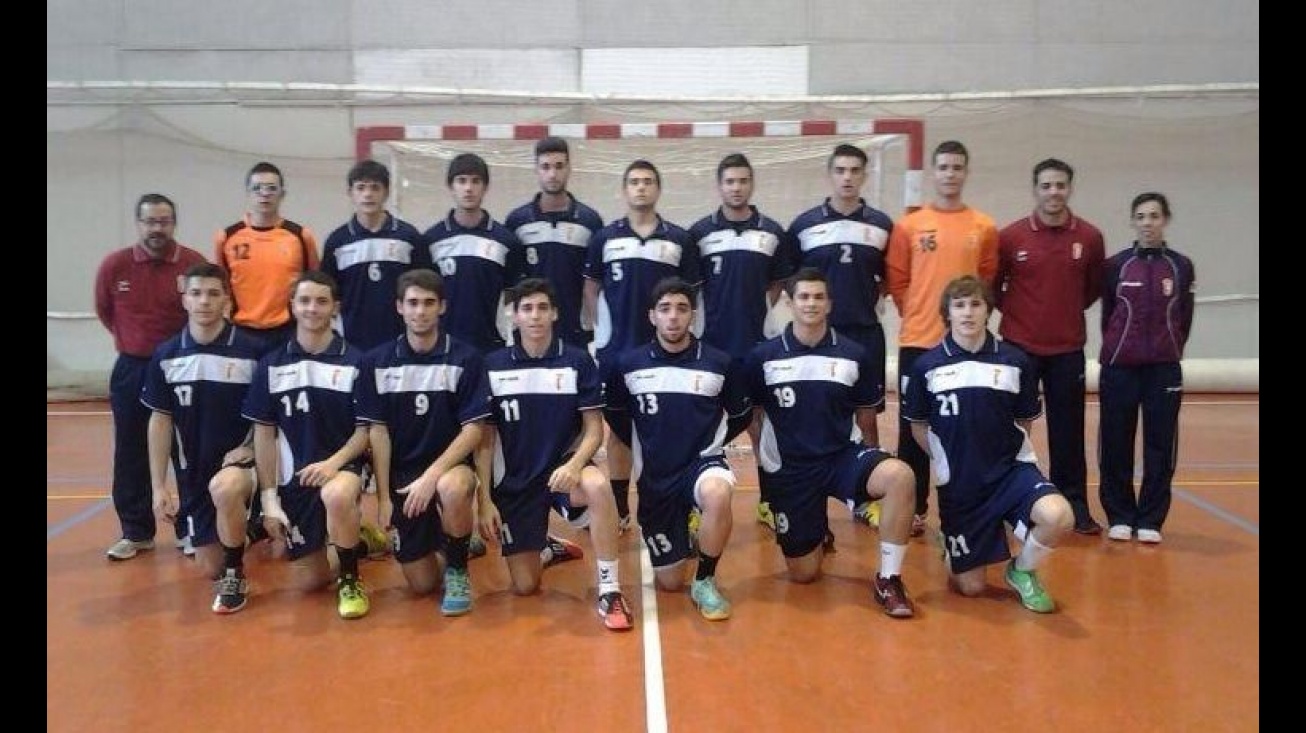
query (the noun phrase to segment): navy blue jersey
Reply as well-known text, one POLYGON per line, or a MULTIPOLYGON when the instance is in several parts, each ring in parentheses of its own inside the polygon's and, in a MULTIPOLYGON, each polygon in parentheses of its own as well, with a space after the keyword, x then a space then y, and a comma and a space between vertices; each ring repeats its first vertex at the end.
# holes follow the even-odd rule
POLYGON ((568 343, 584 347, 591 339, 592 333, 581 328, 581 314, 583 299, 583 273, 588 245, 593 235, 604 226, 598 212, 568 194, 572 206, 563 211, 543 212, 539 208, 540 194, 532 201, 519 207, 510 213, 505 222, 506 227, 515 234, 521 245, 510 251, 507 280, 510 285, 529 277, 543 278, 551 282, 556 292, 559 315, 555 330, 568 343))
POLYGON ((611 381, 604 386, 608 409, 628 412, 633 422, 631 450, 634 458, 632 478, 638 481, 640 492, 670 492, 685 471, 698 465, 700 457, 723 456, 728 417, 743 416, 752 407, 729 354, 696 340, 689 348, 679 353, 668 353, 656 341, 624 351, 616 358, 611 381))
POLYGON ((1015 421, 1036 419, 1042 412, 1036 377, 1023 351, 994 337, 990 332, 978 353, 962 349, 948 333, 940 344, 921 355, 912 365, 901 410, 910 422, 926 422, 929 426, 930 451, 941 502, 944 491, 977 491, 1007 472, 1017 462, 1037 462, 1029 436, 1015 421))
POLYGON ((507 275, 508 253, 520 243, 505 226, 493 220, 488 212, 483 212, 482 220, 474 227, 463 227, 456 221, 452 209, 446 218, 430 227, 424 234, 429 254, 444 279, 447 308, 440 320, 441 331, 452 335, 486 353, 505 344, 497 325, 504 289, 508 286, 507 275))
POLYGON ((278 446, 281 459, 278 465, 278 485, 284 487, 291 484, 294 473, 308 465, 327 459, 347 443, 360 423, 355 414, 355 394, 359 381, 362 352, 336 334, 327 348, 321 353, 311 354, 304 351, 295 338, 263 356, 258 365, 241 411, 247 419, 279 428, 278 446))
POLYGON ((170 415, 173 425, 172 463, 179 487, 207 489, 207 483, 221 469, 226 453, 242 444, 250 431, 251 424, 239 411, 253 378, 261 349, 261 341, 229 323, 210 344, 198 344, 187 328, 161 344, 154 353, 147 371, 141 396, 142 402, 152 410, 170 415))
POLYGON ((828 197, 825 202, 799 215, 790 226, 789 232, 797 246, 796 258, 799 266, 812 266, 823 272, 827 278, 832 307, 829 321, 832 326, 870 326, 879 323, 875 308, 881 294, 881 285, 885 276, 885 251, 893 225, 889 216, 861 201, 861 206, 849 215, 842 214, 830 207, 828 197))
POLYGON ((645 239, 632 229, 628 218, 618 219, 601 230, 590 240, 584 272, 586 279, 598 281, 601 287, 596 316, 595 347, 613 355, 653 339, 654 329, 649 320, 650 298, 655 285, 664 278, 676 275, 695 286, 700 282, 698 256, 687 231, 659 217, 653 233, 645 239))
POLYGON ((391 466, 392 488, 401 488, 427 469, 448 447, 458 435, 463 425, 489 416, 489 396, 484 367, 484 358, 478 350, 450 334, 441 333, 434 349, 425 353, 414 352, 406 337, 402 336, 369 352, 365 361, 364 378, 358 394, 359 417, 368 422, 384 424, 390 433, 392 449, 391 466))
POLYGON ((782 334, 759 345, 750 354, 745 365, 749 392, 754 405, 764 408, 757 458, 760 469, 770 472, 780 471, 786 464, 803 465, 827 460, 863 438, 854 419, 858 408, 882 409, 884 400, 883 368, 870 363, 867 349, 831 328, 817 345, 810 347, 796 340, 791 323, 782 334))
POLYGON ((743 359, 756 344, 764 340, 763 327, 769 308, 767 293, 772 284, 785 279, 794 272, 793 261, 785 255, 793 247, 787 243, 788 235, 778 223, 750 207, 753 213, 747 221, 736 222, 727 219, 720 210, 699 220, 689 230, 699 252, 704 324, 703 341, 727 352, 737 359, 743 359))
POLYGON ((587 351, 556 338, 543 356, 534 359, 517 345, 492 352, 485 360, 493 403, 491 421, 496 424, 499 436, 493 463, 493 485, 496 490, 513 492, 545 486, 552 471, 562 464, 564 456, 575 448, 582 432, 582 410, 601 409, 603 404, 596 364, 587 351))
POLYGON ((396 287, 399 276, 409 269, 432 266, 429 256, 416 227, 388 213, 380 229, 374 232, 359 223, 356 216, 333 231, 325 242, 320 269, 334 277, 339 286, 341 307, 339 332, 352 344, 365 351, 396 337, 404 331, 404 324, 396 308, 396 287))

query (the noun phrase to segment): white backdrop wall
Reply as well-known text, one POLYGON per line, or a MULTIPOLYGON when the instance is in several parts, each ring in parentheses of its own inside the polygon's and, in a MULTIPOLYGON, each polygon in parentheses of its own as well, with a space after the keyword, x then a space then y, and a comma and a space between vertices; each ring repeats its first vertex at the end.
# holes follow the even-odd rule
MULTIPOLYGON (((279 3, 56 0, 47 4, 47 74, 51 82, 100 80, 324 82, 333 91, 289 93, 62 92, 52 87, 47 96, 47 313, 88 313, 94 271, 104 254, 133 240, 132 204, 145 191, 165 192, 179 203, 179 239, 208 253, 211 235, 243 212, 243 173, 264 158, 284 168, 289 189, 284 214, 316 229, 321 239, 349 215, 343 175, 353 160, 354 130, 363 125, 419 123, 922 117, 928 149, 943 139, 960 138, 973 152, 967 199, 1003 223, 1029 210, 1029 167, 1043 156, 1063 157, 1078 168, 1074 209, 1102 226, 1112 252, 1129 242, 1128 201, 1141 190, 1164 190, 1175 208, 1170 240, 1196 260, 1202 296, 1234 296, 1200 305, 1189 355, 1224 373, 1254 374, 1259 352, 1259 92, 1238 95, 1142 94, 1104 99, 1091 95, 1019 101, 999 92, 1037 88, 1258 81, 1258 10, 1238 2, 1160 0, 1154 3, 993 2, 980 6, 962 0, 918 6, 894 2, 758 2, 747 23, 709 3, 554 2, 550 3, 303 0, 279 3), (721 83, 725 58, 772 75, 772 88, 815 95, 993 91, 995 98, 954 101, 925 97, 773 102, 587 101, 547 99, 548 93, 603 93, 602 84, 631 86, 646 76, 650 88, 705 95, 721 83), (532 92, 536 98, 357 94, 337 90, 339 84, 455 86, 532 92), (683 48, 698 48, 705 67, 697 78, 691 65, 657 62, 683 48)), ((113 360, 112 343, 95 321, 47 317, 47 380, 99 381, 113 360)), ((413 222, 424 228, 449 205, 434 200, 413 222)), ((492 186, 489 208, 501 218, 515 202, 496 200, 492 186)), ((704 190, 704 212, 715 204, 713 191, 704 190)))

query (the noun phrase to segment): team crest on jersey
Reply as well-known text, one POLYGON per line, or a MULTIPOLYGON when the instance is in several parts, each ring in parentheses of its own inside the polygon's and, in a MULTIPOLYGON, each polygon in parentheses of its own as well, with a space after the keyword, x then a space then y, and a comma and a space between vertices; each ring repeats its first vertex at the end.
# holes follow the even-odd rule
POLYGON ((995 387, 999 386, 1002 373, 1002 368, 993 368, 993 386, 995 387))
POLYGON ((554 375, 555 377, 555 392, 561 392, 563 388, 563 382, 564 376, 562 373, 558 373, 554 375))
POLYGON ((131 284, 129 280, 119 280, 116 284, 116 288, 117 292, 122 293, 130 292, 131 288, 131 284))
POLYGON ((1028 252, 1024 250, 1018 250, 1015 257, 1016 262, 1026 262, 1028 259, 1028 252))
POLYGON ((1172 295, 1174 290, 1174 281, 1170 278, 1163 278, 1161 282, 1161 288, 1163 295, 1168 297, 1172 295))
POLYGON ((922 251, 933 252, 937 247, 937 232, 931 229, 930 231, 922 232, 919 238, 919 246, 922 251))
POLYGON ((331 383, 332 387, 337 386, 341 370, 337 368, 332 370, 331 377, 331 383))
POLYGON ((1081 259, 1083 255, 1083 244, 1080 242, 1074 242, 1072 245, 1072 259, 1077 260, 1081 259))

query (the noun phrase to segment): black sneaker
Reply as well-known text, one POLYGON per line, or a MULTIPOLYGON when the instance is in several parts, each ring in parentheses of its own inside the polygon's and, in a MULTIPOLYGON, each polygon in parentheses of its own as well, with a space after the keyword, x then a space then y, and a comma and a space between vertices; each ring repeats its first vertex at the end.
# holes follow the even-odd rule
POLYGON ((248 591, 248 582, 243 573, 235 569, 227 569, 222 577, 214 581, 215 596, 212 606, 212 612, 220 614, 233 614, 243 609, 246 604, 248 591))

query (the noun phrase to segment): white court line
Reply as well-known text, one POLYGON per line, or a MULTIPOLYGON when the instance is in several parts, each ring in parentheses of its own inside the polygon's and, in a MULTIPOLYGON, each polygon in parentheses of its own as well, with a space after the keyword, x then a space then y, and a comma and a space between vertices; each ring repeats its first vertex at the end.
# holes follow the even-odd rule
MULTIPOLYGON (((642 593, 642 619, 646 713, 646 730, 650 733, 664 733, 668 731, 660 636, 657 606, 657 592, 654 572, 648 548, 641 539, 643 534, 639 534, 642 593)), ((638 534, 642 531, 638 528, 631 528, 638 534)))

